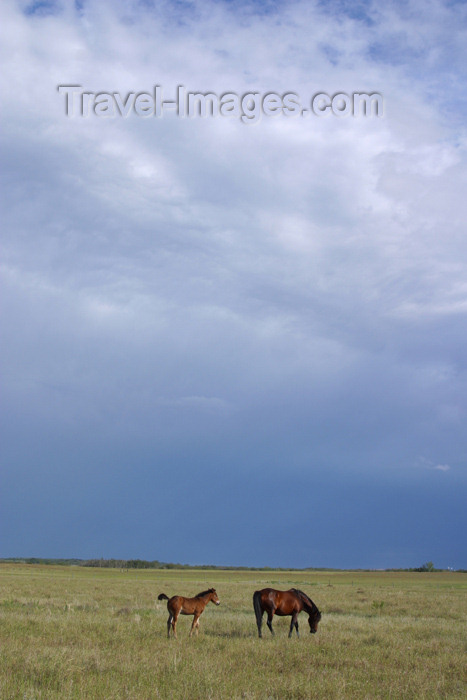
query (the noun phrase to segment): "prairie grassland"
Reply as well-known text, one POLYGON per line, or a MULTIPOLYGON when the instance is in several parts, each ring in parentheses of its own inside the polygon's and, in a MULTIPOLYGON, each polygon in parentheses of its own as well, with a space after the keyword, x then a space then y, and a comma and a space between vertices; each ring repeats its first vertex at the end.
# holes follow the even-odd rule
POLYGON ((43 700, 67 699, 138 700, 185 698, 190 699, 375 698, 462 698, 467 696, 466 660, 467 575, 452 573, 282 572, 154 570, 137 571, 1 564, 0 569, 0 699, 43 700), (324 614, 317 635, 309 635, 306 614, 300 615, 301 638, 287 639, 290 618, 274 618, 275 638, 265 627, 263 640, 258 639, 252 605, 253 590, 270 585, 279 588, 299 587, 306 591, 324 614), (157 593, 193 595, 210 586, 215 586, 222 602, 220 607, 209 605, 200 619, 200 636, 188 639, 191 617, 179 618, 178 640, 166 640, 167 604, 157 601, 157 593))

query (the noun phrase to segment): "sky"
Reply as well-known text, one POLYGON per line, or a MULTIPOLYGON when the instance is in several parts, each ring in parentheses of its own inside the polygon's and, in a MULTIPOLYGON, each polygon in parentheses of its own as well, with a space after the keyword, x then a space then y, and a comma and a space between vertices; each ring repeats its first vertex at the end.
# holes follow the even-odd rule
POLYGON ((1 5, 2 292, 0 557, 136 558, 193 564, 289 567, 416 567, 429 560, 439 567, 467 568, 467 230, 467 4, 448 0, 291 2, 92 0, 3 1, 1 5), (297 95, 305 114, 178 116, 173 107, 156 115, 101 113, 96 95, 153 95, 156 84, 172 102, 180 85, 189 93, 297 95), (350 114, 310 112, 311 98, 317 94, 381 94, 384 108, 381 114, 350 114), (87 116, 68 114, 61 86, 77 85, 92 96, 87 116))

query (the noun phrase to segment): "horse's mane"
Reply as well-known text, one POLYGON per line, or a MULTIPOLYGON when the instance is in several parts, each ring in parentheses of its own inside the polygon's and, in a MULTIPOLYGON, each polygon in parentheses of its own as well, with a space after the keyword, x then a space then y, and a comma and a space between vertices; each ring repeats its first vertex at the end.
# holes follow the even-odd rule
POLYGON ((307 604, 313 614, 317 614, 321 618, 321 614, 317 607, 314 603, 309 597, 309 596, 299 589, 293 588, 292 591, 307 604))
POLYGON ((211 588, 209 589, 208 589, 199 593, 194 596, 195 598, 199 598, 204 596, 209 593, 213 592, 213 590, 215 589, 211 588))

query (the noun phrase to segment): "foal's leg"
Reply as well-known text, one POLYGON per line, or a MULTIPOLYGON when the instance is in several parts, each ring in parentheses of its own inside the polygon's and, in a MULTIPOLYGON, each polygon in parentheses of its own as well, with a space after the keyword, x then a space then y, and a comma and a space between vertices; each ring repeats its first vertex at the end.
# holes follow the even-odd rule
POLYGON ((172 628, 175 639, 177 639, 176 626, 176 624, 178 619, 178 615, 176 612, 172 620, 172 628))
POLYGON ((297 633, 297 637, 299 637, 298 620, 298 613, 293 613, 289 633, 289 638, 291 638, 293 632, 294 626, 295 628, 297 633))
POLYGON ((198 614, 194 613, 193 621, 191 629, 189 635, 191 637, 194 630, 196 630, 196 635, 198 635, 199 629, 199 620, 200 614, 198 614))
POLYGON ((274 611, 268 611, 268 614, 267 625, 270 630, 271 634, 274 635, 274 631, 272 627, 272 620, 274 615, 274 611))
POLYGON ((172 614, 169 614, 168 620, 167 623, 167 635, 169 639, 170 637, 170 630, 173 618, 172 614))

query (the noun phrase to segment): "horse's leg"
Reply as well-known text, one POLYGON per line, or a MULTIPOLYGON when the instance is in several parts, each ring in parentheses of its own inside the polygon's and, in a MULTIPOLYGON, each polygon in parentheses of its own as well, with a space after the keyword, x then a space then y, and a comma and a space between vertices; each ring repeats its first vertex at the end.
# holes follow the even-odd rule
POLYGON ((274 631, 272 627, 272 621, 274 613, 273 609, 272 611, 268 611, 268 614, 267 625, 270 630, 271 634, 274 635, 274 631))
POLYGON ((297 636, 299 636, 298 625, 298 614, 293 612, 292 616, 289 633, 289 638, 291 638, 293 631, 294 627, 295 627, 297 634, 297 636))
POLYGON ((262 624, 264 612, 262 610, 260 618, 258 615, 257 619, 257 623, 258 631, 259 638, 262 638, 262 624))
POLYGON ((262 638, 262 623, 264 611, 263 605, 261 601, 261 591, 255 591, 253 598, 253 602, 258 631, 259 638, 262 638))
POLYGON ((259 638, 262 638, 262 625, 264 610, 263 604, 261 600, 261 591, 255 591, 253 598, 253 603, 255 614, 258 631, 259 638))

